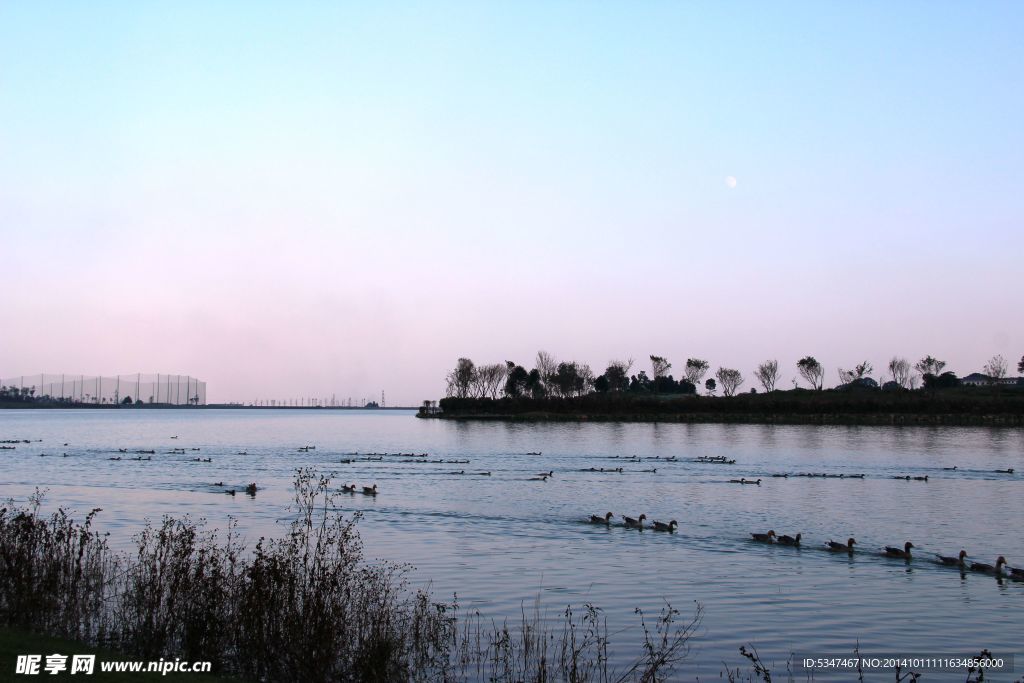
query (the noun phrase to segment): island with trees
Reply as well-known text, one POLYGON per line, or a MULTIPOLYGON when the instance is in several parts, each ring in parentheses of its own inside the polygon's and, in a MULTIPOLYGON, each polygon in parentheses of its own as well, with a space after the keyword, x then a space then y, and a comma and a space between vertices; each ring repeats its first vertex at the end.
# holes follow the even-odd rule
MULTIPOLYGON (((722 366, 714 368, 707 359, 687 358, 676 377, 666 356, 650 355, 649 368, 637 369, 634 360, 611 360, 599 376, 585 362, 556 360, 551 354, 540 350, 531 369, 512 361, 480 365, 461 357, 446 377, 446 396, 438 401, 424 400, 417 417, 461 420, 707 422, 815 424, 1024 426, 1024 378, 1007 376, 1008 363, 1001 355, 993 356, 980 371, 961 377, 947 368, 947 363, 929 355, 916 362, 895 355, 878 374, 868 360, 836 370, 838 383, 826 388, 826 369, 813 355, 804 356, 791 365, 792 377, 786 381, 779 360, 768 359, 753 369, 751 382, 740 369, 722 366)), ((1017 365, 1018 373, 1024 373, 1024 356, 1017 365)))

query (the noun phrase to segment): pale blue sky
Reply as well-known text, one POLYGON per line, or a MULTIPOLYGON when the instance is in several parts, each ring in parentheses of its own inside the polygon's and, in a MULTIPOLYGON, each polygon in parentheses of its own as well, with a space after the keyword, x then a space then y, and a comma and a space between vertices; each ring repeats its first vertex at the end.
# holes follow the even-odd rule
POLYGON ((665 354, 679 366, 691 355, 750 372, 758 360, 776 356, 785 367, 812 352, 833 372, 867 357, 880 367, 892 354, 944 356, 962 374, 977 369, 995 352, 1016 360, 1024 351, 1020 306, 1024 159, 1024 3, 362 3, 0 3, 0 244, 9 285, 0 301, 0 338, 0 376, 41 372, 183 372, 208 380, 211 400, 330 394, 368 396, 383 388, 403 403, 438 395, 444 370, 459 356, 528 363, 538 347, 603 368, 608 358, 665 354))

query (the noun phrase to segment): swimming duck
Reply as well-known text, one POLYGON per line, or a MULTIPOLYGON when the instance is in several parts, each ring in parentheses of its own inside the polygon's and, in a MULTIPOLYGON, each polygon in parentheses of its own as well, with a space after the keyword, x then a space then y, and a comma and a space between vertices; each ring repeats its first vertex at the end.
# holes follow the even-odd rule
POLYGON ((753 540, 759 542, 772 543, 774 538, 777 536, 774 530, 770 530, 766 533, 751 533, 753 540))
POLYGON ((897 557, 907 559, 907 560, 912 559, 911 548, 916 547, 909 541, 907 541, 902 549, 896 547, 886 546, 885 551, 886 555, 892 557, 897 557))
POLYGON ((627 516, 623 516, 625 526, 629 527, 642 528, 644 520, 646 520, 646 514, 641 514, 638 519, 636 519, 627 516))
POLYGON ((245 491, 246 494, 254 497, 258 489, 256 483, 251 483, 246 486, 245 491))
POLYGON ((549 471, 547 472, 541 472, 536 474, 535 476, 542 477, 553 477, 553 471, 549 471))
POLYGON ((1009 573, 1010 578, 1019 581, 1024 581, 1024 569, 1020 568, 1015 568, 1007 567, 1007 570, 1009 573))
POLYGON ((744 478, 736 479, 730 480, 730 483, 737 483, 745 485, 761 485, 761 479, 753 480, 747 480, 744 478))
POLYGON ((961 550, 957 557, 953 557, 940 555, 936 555, 940 563, 944 565, 964 567, 965 563, 964 559, 968 556, 965 550, 961 550))
POLYGON ((929 479, 928 475, 924 475, 926 476, 917 476, 913 477, 913 480, 918 481, 923 481, 927 482, 929 479))
POLYGON ((375 484, 371 487, 365 487, 367 486, 362 487, 362 493, 366 495, 373 495, 373 496, 377 495, 377 485, 375 484))
POLYGON ((856 542, 854 538, 850 537, 845 545, 831 540, 827 544, 827 549, 834 552, 838 552, 843 551, 853 553, 856 542))
POLYGON ((221 487, 224 485, 222 481, 220 482, 216 482, 212 485, 216 486, 221 487))
POLYGON ((673 532, 678 526, 677 520, 671 520, 668 524, 658 521, 653 521, 653 529, 657 531, 662 531, 673 532))
POLYGON ((226 493, 226 494, 231 496, 235 496, 236 494, 235 490, 228 490, 224 492, 226 493))
POLYGON ((953 466, 951 467, 943 467, 942 469, 945 471, 955 471, 957 470, 957 466, 953 466))
POLYGON ((1005 557, 999 555, 994 566, 984 563, 973 563, 969 566, 972 571, 1001 576, 1002 574, 1002 568, 1006 563, 1005 557))
POLYGON ((997 470, 995 471, 996 473, 1007 474, 1011 474, 1015 473, 1013 468, 1008 468, 1010 469, 1001 470, 997 470))
POLYGON ((601 524, 610 525, 610 521, 613 517, 613 513, 609 512, 603 517, 595 515, 590 515, 590 522, 596 524, 601 524))
POLYGON ((794 537, 787 535, 783 535, 778 537, 777 541, 779 544, 793 546, 799 546, 801 541, 802 535, 803 534, 799 533, 794 537))
POLYGON ((343 485, 341 489, 342 493, 355 493, 357 489, 355 485, 351 484, 352 485, 343 485))

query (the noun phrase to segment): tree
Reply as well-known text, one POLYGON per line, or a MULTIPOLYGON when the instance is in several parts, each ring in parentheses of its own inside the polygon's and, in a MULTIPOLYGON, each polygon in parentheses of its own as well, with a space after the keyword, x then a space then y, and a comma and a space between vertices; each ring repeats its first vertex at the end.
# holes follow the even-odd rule
POLYGON ((699 385, 701 381, 709 369, 710 365, 706 360, 695 358, 689 358, 686 363, 685 370, 686 379, 695 386, 699 385))
POLYGON ((131 396, 127 396, 120 402, 124 405, 130 405, 134 402, 131 396))
POLYGON ((522 396, 525 390, 529 374, 521 365, 516 365, 510 362, 506 362, 507 374, 504 390, 505 395, 514 398, 522 396))
POLYGON ((998 380, 1004 378, 1007 373, 1007 363, 1003 356, 998 354, 989 359, 989 360, 984 367, 984 373, 993 379, 998 380))
POLYGON ((924 388, 928 390, 933 391, 937 389, 952 388, 960 386, 961 382, 959 378, 952 372, 947 371, 938 376, 930 373, 923 375, 924 388))
POLYGON ((754 374, 757 379, 762 385, 767 393, 774 391, 776 383, 779 380, 778 361, 773 359, 760 364, 754 374))
POLYGON ((922 376, 930 374, 936 376, 938 376, 946 365, 946 362, 937 359, 929 355, 917 362, 914 367, 922 376))
POLYGON ((551 393, 550 386, 553 380, 552 379, 557 371, 557 367, 558 363, 553 355, 541 349, 537 354, 535 363, 535 367, 538 371, 540 375, 540 379, 545 386, 545 393, 551 393))
POLYGON ((873 371, 873 366, 866 360, 859 364, 852 370, 845 370, 841 368, 838 370, 841 383, 846 384, 862 379, 870 375, 873 371))
POLYGON ((610 387, 609 381, 606 375, 602 374, 595 379, 593 383, 594 388, 596 392, 604 394, 608 392, 610 387))
POLYGON ((652 367, 652 376, 654 380, 656 380, 667 375, 668 371, 672 366, 670 362, 664 357, 652 355, 651 354, 650 359, 652 367))
POLYGON ((478 398, 483 398, 488 397, 496 400, 498 394, 502 387, 508 371, 506 364, 500 363, 495 364, 479 366, 473 378, 473 395, 478 398))
POLYGON ((446 377, 447 383, 447 396, 458 398, 466 398, 468 397, 476 379, 476 367, 472 360, 465 358, 459 358, 455 369, 446 377))
POLYGON ((542 380, 540 371, 535 367, 528 374, 524 389, 532 398, 537 399, 545 397, 548 393, 542 380))
POLYGON ((1024 356, 1022 356, 1017 366, 1017 372, 1020 373, 1024 374, 1024 356))
POLYGON ((904 389, 908 389, 912 388, 912 375, 910 363, 906 358, 898 357, 894 356, 889 362, 888 369, 893 381, 900 387, 904 389))
POLYGON ((799 360, 797 363, 798 370, 801 376, 810 384, 812 389, 821 391, 823 382, 824 368, 813 356, 808 356, 799 360))
POLYGON ((705 389, 709 395, 714 395, 716 388, 716 381, 712 378, 708 378, 705 383, 705 389))
POLYGON ((629 372, 633 364, 633 359, 626 360, 628 361, 614 360, 610 361, 604 375, 607 379, 610 391, 625 391, 629 386, 629 372))
POLYGON ((716 377, 721 385, 725 396, 733 396, 737 388, 743 383, 744 379, 740 371, 733 369, 719 367, 716 373, 716 377))

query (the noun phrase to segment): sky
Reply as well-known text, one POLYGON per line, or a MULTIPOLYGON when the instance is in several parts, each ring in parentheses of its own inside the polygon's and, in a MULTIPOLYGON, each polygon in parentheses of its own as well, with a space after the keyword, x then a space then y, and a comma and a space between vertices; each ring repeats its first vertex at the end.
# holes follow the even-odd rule
POLYGON ((1024 352, 1024 317, 1020 312, 1024 234, 1024 4, 1017 2, 402 2, 0 2, 0 254, 6 279, 0 295, 0 377, 39 373, 183 373, 206 380, 211 402, 310 396, 373 397, 385 390, 389 404, 413 404, 443 395, 445 373, 461 355, 482 363, 512 360, 530 367, 538 349, 602 369, 612 358, 667 356, 679 370, 691 356, 743 371, 749 389, 757 362, 777 357, 787 385, 801 356, 817 356, 834 384, 837 370, 866 359, 881 369, 893 355, 942 357, 960 375, 979 369, 995 353, 1016 363, 1024 352))

